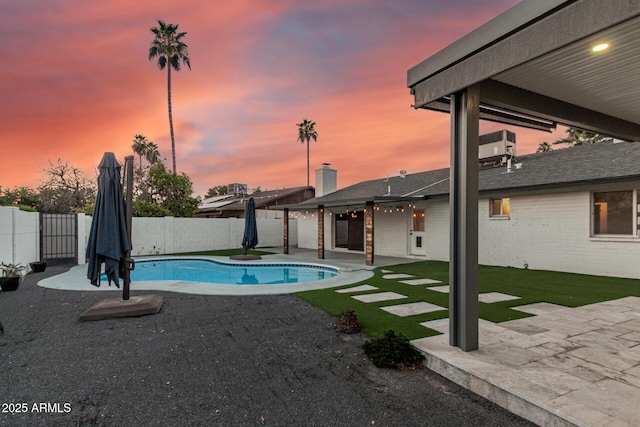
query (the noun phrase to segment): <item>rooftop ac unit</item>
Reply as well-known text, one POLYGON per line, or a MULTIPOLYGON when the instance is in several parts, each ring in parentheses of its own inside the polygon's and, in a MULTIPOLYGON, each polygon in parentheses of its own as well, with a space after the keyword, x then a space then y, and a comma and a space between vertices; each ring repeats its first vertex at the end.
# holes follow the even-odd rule
POLYGON ((515 139, 515 133, 504 130, 499 131, 479 136, 479 161, 486 161, 501 158, 508 155, 510 157, 514 155, 515 139))

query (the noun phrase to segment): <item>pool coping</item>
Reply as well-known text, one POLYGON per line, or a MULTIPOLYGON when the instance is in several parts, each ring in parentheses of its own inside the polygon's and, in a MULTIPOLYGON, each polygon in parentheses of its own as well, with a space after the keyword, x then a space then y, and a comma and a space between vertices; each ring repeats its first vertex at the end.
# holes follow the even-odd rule
MULTIPOLYGON (((365 280, 373 276, 371 269, 357 269, 334 262, 308 262, 303 260, 283 259, 276 255, 264 255, 263 259, 246 261, 231 260, 226 256, 158 256, 134 257, 139 261, 149 261, 167 259, 198 259, 211 260, 225 264, 242 265, 281 264, 321 266, 338 269, 341 273, 334 277, 316 281, 275 285, 233 285, 172 280, 158 281, 141 281, 131 282, 130 292, 143 291, 163 291, 205 295, 258 295, 283 294, 342 286, 365 280)), ((77 291, 115 291, 120 292, 123 288, 118 288, 105 282, 99 287, 93 286, 86 277, 87 264, 74 266, 66 272, 59 275, 48 277, 37 282, 38 286, 50 289, 77 291)))

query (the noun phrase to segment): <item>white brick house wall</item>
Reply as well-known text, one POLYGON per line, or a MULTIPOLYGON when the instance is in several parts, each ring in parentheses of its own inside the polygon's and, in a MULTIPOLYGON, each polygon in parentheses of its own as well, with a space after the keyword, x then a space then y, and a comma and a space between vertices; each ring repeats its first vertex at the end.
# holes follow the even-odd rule
POLYGON ((394 211, 386 213, 380 210, 374 212, 374 255, 395 256, 402 253, 405 257, 409 252, 409 223, 411 216, 410 209, 406 209, 405 212, 398 212, 394 211))
MULTIPOLYGON (((298 247, 303 248, 314 249, 318 249, 318 240, 317 236, 318 230, 318 224, 317 217, 309 215, 299 215, 297 219, 298 227, 298 247)), ((325 218, 325 229, 330 226, 330 222, 325 218)), ((325 250, 331 248, 325 240, 325 250)), ((290 232, 290 236, 294 233, 290 232)))
MULTIPOLYGON (((526 263, 529 269, 558 271, 621 277, 640 278, 640 237, 591 237, 591 193, 587 191, 554 194, 510 197, 511 212, 509 218, 490 218, 489 213, 489 199, 479 199, 479 263, 483 265, 510 266, 523 269, 526 263)), ((398 213, 384 213, 376 210, 374 222, 374 254, 405 257, 409 255, 410 251, 408 238, 410 226, 410 212, 398 213)), ((426 201, 425 241, 427 252, 426 259, 449 261, 449 201, 444 199, 426 201)), ((317 248, 317 218, 306 218, 298 228, 301 247, 317 248)), ((334 247, 331 232, 331 220, 329 216, 325 221, 325 249, 329 250, 334 247)))
POLYGON ((428 200, 426 204, 425 215, 425 238, 427 253, 427 259, 442 261, 448 261, 449 257, 449 204, 448 200, 434 201, 428 200))

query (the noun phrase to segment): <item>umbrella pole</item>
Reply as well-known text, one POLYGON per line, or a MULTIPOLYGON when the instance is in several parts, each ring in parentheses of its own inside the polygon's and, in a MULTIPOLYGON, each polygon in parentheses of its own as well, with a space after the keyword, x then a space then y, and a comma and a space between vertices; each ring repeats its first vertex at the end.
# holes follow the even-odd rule
POLYGON ((125 176, 126 180, 125 209, 125 214, 127 231, 127 235, 129 243, 129 249, 125 252, 124 263, 125 261, 123 284, 123 300, 129 300, 130 294, 130 278, 132 266, 131 254, 132 216, 132 203, 133 181, 133 168, 134 156, 127 156, 125 159, 125 176))

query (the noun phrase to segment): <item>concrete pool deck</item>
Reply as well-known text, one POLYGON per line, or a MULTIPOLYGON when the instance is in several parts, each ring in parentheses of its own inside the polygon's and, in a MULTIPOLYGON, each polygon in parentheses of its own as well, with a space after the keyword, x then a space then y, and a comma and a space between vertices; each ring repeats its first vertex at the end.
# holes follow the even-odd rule
MULTIPOLYGON (((380 266, 412 262, 416 261, 412 259, 389 257, 377 257, 376 266, 365 266, 364 261, 364 255, 350 253, 336 252, 326 253, 326 259, 317 259, 317 251, 296 249, 289 255, 278 253, 263 255, 261 260, 239 262, 232 260, 227 256, 183 256, 179 255, 135 257, 137 261, 146 260, 179 258, 188 259, 207 259, 230 264, 256 265, 268 263, 301 263, 334 267, 340 269, 340 274, 334 277, 317 281, 276 285, 232 285, 172 280, 162 281, 137 281, 131 283, 131 291, 166 291, 205 295, 259 295, 284 294, 317 289, 322 289, 341 286, 365 280, 373 276, 373 269, 380 266)), ((121 289, 103 282, 100 287, 93 286, 86 277, 87 264, 73 267, 65 273, 40 280, 38 286, 51 289, 79 291, 121 291, 121 289)), ((277 251, 279 247, 271 250, 277 251)))

